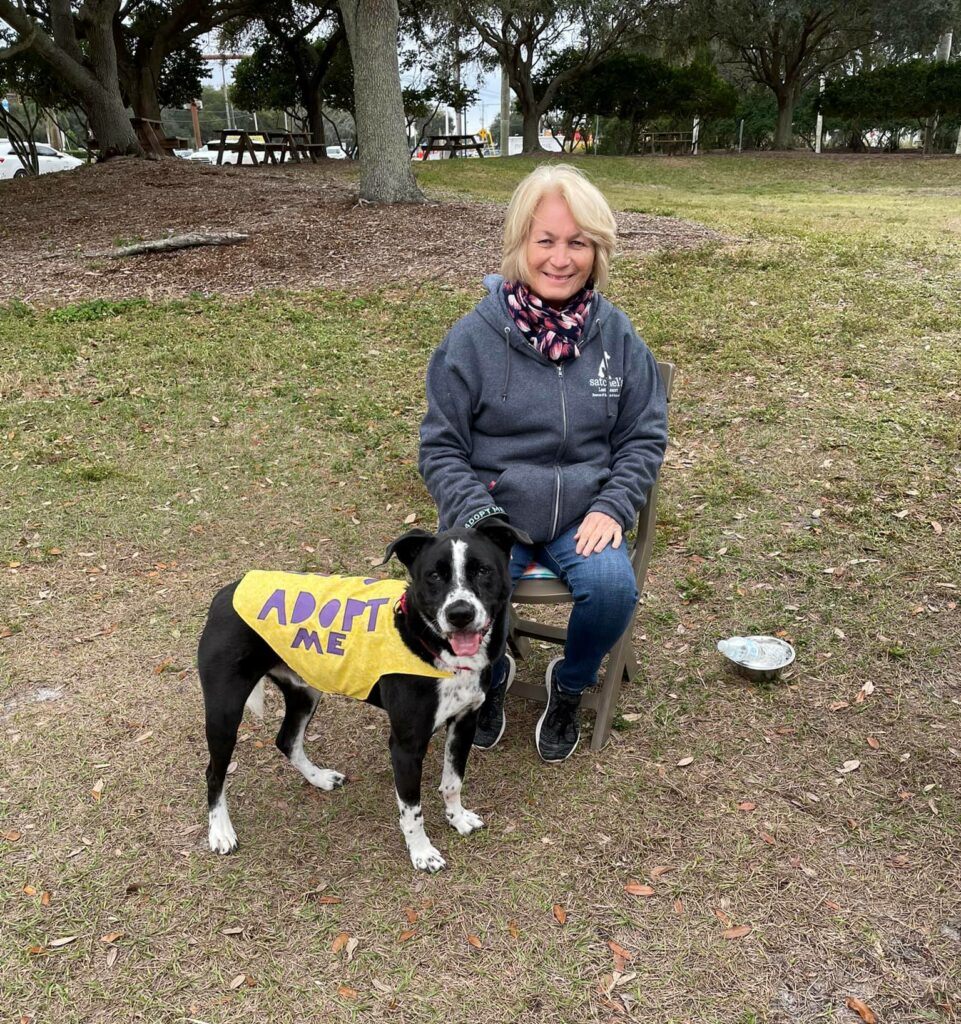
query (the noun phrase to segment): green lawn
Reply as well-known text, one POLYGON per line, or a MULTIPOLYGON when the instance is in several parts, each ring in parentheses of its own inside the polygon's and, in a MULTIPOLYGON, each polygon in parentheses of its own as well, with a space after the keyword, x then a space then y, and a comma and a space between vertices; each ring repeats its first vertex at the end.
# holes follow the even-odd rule
MULTIPOLYGON (((430 879, 413 874, 397 827, 383 717, 363 707, 329 699, 310 732, 317 762, 349 773, 345 791, 320 795, 280 763, 269 726, 245 723, 230 792, 241 852, 223 860, 206 851, 203 771, 206 761, 194 655, 208 597, 249 566, 364 573, 412 513, 431 525, 433 510, 415 470, 425 360, 448 326, 477 300, 477 286, 267 294, 245 301, 87 303, 38 312, 18 302, 0 310, 0 746, 0 991, 9 1019, 48 1022, 208 1021, 607 1022, 746 1024, 860 1020, 845 1001, 861 998, 884 1024, 954 1020, 961 1006, 961 675, 958 668, 961 564, 961 159, 746 157, 578 160, 618 208, 701 221, 727 238, 692 251, 615 262, 611 291, 656 353, 678 365, 653 572, 635 636, 644 678, 623 691, 616 737, 600 756, 585 748, 561 768, 540 764, 533 747, 534 706, 512 702, 503 747, 471 761, 465 799, 490 827, 467 840, 446 829, 434 777, 425 780, 426 825, 451 870, 430 879), (720 636, 777 631, 797 646, 797 669, 785 683, 758 688, 726 673, 713 647, 720 636), (650 882, 653 897, 628 895, 629 881, 650 882), (334 939, 343 931, 359 942, 351 954, 334 939)), ((417 172, 429 194, 503 201, 531 163, 515 159, 424 164, 417 172)), ((524 673, 543 672, 542 650, 524 673)))

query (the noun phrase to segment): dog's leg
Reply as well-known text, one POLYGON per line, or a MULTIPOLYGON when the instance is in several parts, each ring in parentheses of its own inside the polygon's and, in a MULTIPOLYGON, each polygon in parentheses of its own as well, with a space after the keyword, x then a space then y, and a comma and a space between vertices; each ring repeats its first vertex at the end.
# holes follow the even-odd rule
POLYGON ((435 872, 446 867, 446 863, 438 850, 432 845, 425 832, 421 802, 421 783, 423 762, 429 738, 415 748, 403 747, 392 731, 390 738, 390 749, 395 781, 395 786, 400 817, 399 822, 413 866, 419 870, 435 872))
POLYGON ((225 777, 236 742, 237 732, 242 717, 245 697, 234 699, 225 706, 211 708, 208 704, 206 716, 206 733, 210 757, 206 773, 208 797, 208 840, 211 851, 222 854, 234 853, 238 846, 238 840, 228 813, 225 790, 225 777))
POLYGON ((467 835, 485 826, 483 820, 475 813, 462 807, 461 792, 468 757, 474 737, 477 711, 470 711, 448 724, 445 747, 444 763, 440 790, 445 803, 447 821, 462 835, 467 835))
POLYGON ((318 705, 320 696, 318 691, 274 670, 268 675, 283 692, 286 707, 285 716, 275 743, 281 751, 310 784, 318 788, 329 791, 344 784, 345 776, 337 771, 317 767, 307 756, 304 749, 304 735, 318 705))

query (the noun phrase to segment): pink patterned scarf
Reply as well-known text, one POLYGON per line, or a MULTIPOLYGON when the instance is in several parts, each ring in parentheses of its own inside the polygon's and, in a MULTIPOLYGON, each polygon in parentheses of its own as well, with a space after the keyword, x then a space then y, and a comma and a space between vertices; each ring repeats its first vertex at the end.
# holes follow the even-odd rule
POLYGON ((534 348, 553 362, 559 362, 565 359, 578 357, 580 353, 578 346, 593 293, 593 282, 589 280, 584 288, 579 291, 559 310, 548 305, 521 282, 504 282, 509 311, 516 325, 534 348))

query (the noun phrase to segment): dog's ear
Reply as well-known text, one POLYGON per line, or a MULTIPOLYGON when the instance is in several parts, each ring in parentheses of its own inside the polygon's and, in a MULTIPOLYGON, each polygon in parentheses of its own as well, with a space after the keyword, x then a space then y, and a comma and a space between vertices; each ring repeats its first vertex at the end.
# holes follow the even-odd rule
POLYGON ((393 541, 387 546, 382 565, 387 563, 394 555, 409 569, 425 545, 434 540, 436 535, 419 528, 410 531, 393 541))
POLYGON ((476 524, 475 529, 483 533, 509 555, 515 541, 530 545, 532 541, 528 534, 510 524, 507 520, 497 516, 488 516, 476 524))

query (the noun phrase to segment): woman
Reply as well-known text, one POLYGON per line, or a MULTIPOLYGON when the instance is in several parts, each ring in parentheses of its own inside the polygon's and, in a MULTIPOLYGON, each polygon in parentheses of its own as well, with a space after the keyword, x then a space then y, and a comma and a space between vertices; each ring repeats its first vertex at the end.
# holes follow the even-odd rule
MULTIPOLYGON (((573 753, 579 739, 579 708, 582 691, 596 684, 600 662, 631 622, 638 595, 623 536, 632 526, 660 467, 666 443, 666 402, 655 359, 634 330, 627 316, 602 296, 615 243, 616 223, 604 196, 579 171, 564 165, 543 165, 518 184, 509 206, 504 227, 502 274, 484 279, 489 294, 455 326, 432 356, 427 375, 428 411, 421 425, 420 470, 439 511, 440 528, 474 525, 485 516, 502 515, 531 536, 534 545, 515 545, 510 566, 514 583, 533 560, 557 573, 575 596, 563 656, 552 661, 547 670, 548 703, 534 730, 538 750, 544 761, 561 762, 573 753)), ((491 689, 479 715, 475 746, 491 749, 505 732, 504 697, 516 667, 507 655, 494 669, 491 689)))

